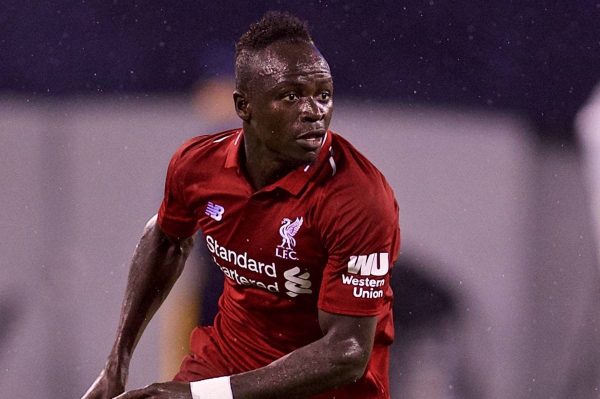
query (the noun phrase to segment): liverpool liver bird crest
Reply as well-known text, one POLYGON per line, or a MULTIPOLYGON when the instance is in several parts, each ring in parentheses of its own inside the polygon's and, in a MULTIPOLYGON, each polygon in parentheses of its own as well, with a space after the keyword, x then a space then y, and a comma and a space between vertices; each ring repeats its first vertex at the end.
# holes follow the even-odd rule
POLYGON ((282 243, 279 245, 290 250, 294 249, 296 242, 294 237, 300 228, 303 222, 303 217, 299 217, 293 222, 288 218, 283 218, 279 232, 282 238, 282 243))

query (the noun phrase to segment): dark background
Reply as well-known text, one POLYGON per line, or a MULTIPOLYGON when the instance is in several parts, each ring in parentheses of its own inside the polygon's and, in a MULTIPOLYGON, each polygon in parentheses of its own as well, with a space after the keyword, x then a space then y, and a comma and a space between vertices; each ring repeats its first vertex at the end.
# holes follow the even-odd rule
POLYGON ((600 79, 600 3, 596 1, 436 1, 169 1, 163 0, 135 1, 112 0, 48 1, 1 1, 0 9, 0 91, 38 97, 107 94, 153 95, 189 92, 198 81, 214 74, 231 73, 234 44, 247 27, 269 9, 287 10, 308 21, 315 41, 331 64, 338 98, 353 98, 368 101, 396 101, 407 105, 434 104, 490 108, 517 112, 528 117, 542 139, 568 141, 573 139, 573 118, 600 79))

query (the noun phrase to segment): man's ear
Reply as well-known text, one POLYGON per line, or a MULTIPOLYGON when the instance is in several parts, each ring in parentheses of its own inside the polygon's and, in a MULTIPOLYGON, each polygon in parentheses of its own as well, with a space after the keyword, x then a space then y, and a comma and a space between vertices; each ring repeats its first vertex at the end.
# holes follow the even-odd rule
POLYGON ((247 100, 247 96, 243 92, 236 90, 233 94, 235 109, 237 114, 242 120, 247 121, 250 119, 251 113, 251 107, 247 100))

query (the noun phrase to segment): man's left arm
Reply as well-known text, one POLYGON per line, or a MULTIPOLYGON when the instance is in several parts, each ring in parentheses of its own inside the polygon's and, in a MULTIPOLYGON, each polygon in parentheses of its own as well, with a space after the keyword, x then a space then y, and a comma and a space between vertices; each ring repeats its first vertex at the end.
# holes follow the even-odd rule
MULTIPOLYGON (((359 317, 334 314, 319 310, 319 320, 324 336, 318 340, 298 349, 262 368, 230 376, 231 389, 234 399, 291 398, 302 398, 353 382, 361 378, 368 363, 373 345, 377 321, 377 316, 359 317)), ((189 399, 193 396, 188 383, 174 382, 153 384, 143 389, 122 394, 118 399, 156 398, 189 399)), ((205 392, 206 398, 227 398, 220 392, 205 392)), ((220 382, 215 389, 222 389, 224 382, 220 382)), ((204 381, 201 386, 215 386, 204 381)))

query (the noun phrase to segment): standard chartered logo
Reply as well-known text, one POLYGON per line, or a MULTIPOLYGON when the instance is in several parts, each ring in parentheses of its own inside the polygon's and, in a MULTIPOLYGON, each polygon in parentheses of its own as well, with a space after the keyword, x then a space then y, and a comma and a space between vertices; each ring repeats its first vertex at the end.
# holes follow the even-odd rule
POLYGON ((313 292, 310 288, 312 284, 310 280, 310 274, 307 272, 300 274, 300 267, 295 267, 284 272, 284 276, 287 280, 285 286, 287 290, 286 294, 291 297, 295 297, 301 294, 309 294, 313 292))
MULTIPOLYGON (((227 277, 235 281, 237 284, 257 287, 275 293, 281 292, 277 280, 277 270, 274 262, 268 264, 256 260, 250 257, 247 252, 240 253, 226 248, 219 244, 217 240, 208 234, 206 238, 207 247, 212 254, 215 262, 227 277), (249 270, 258 274, 258 278, 250 278, 239 274, 236 269, 221 264, 218 260, 223 260, 240 268, 249 270)), ((312 294, 311 288, 312 283, 309 279, 311 274, 307 272, 302 273, 300 267, 294 267, 284 272, 286 294, 291 297, 294 298, 301 294, 312 294)))

